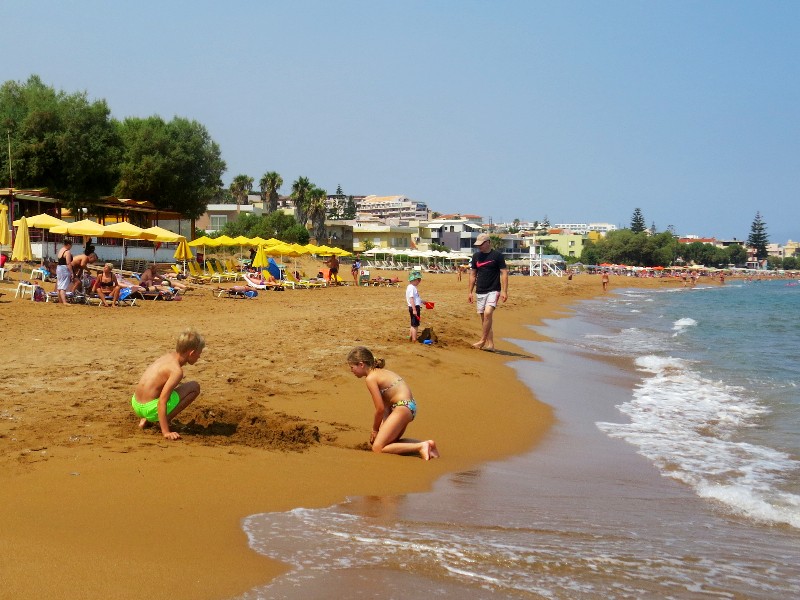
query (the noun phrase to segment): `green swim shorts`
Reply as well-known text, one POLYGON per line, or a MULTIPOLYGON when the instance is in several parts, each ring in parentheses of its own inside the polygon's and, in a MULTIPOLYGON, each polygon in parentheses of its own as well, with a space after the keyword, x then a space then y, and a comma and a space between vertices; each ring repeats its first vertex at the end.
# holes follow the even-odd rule
MULTIPOLYGON (((134 412, 138 417, 143 418, 150 422, 158 423, 158 398, 152 400, 146 403, 142 403, 138 402, 134 394, 131 400, 131 404, 134 412)), ((180 401, 180 396, 177 391, 173 390, 167 402, 167 414, 169 415, 176 407, 180 401)))

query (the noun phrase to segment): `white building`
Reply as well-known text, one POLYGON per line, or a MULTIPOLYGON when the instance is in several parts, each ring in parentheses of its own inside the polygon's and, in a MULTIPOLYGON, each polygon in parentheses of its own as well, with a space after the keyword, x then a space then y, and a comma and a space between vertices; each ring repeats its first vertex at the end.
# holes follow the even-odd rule
POLYGON ((610 231, 614 231, 618 228, 614 225, 609 223, 599 223, 558 223, 551 226, 552 229, 561 229, 584 235, 590 231, 596 231, 604 235, 610 231))
POLYGON ((424 220, 428 218, 428 208, 425 202, 411 200, 403 195, 389 196, 381 196, 369 195, 358 201, 356 207, 357 212, 369 214, 382 219, 389 218, 396 218, 404 220, 424 220))

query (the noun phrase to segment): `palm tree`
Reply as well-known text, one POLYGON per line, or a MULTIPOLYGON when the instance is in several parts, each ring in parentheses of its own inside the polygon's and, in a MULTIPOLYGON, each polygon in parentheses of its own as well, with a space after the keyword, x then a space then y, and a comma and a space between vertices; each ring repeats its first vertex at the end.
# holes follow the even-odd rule
POLYGON ((327 211, 327 191, 313 186, 308 194, 308 216, 312 223, 312 229, 318 244, 323 243, 323 239, 325 235, 325 222, 327 211))
POLYGON ((277 210, 279 196, 278 191, 284 183, 282 177, 276 172, 272 171, 264 174, 260 181, 261 190, 265 200, 268 200, 268 212, 272 213, 277 210))
POLYGON ((237 214, 240 210, 240 206, 242 202, 246 202, 248 195, 252 190, 253 182, 253 178, 243 174, 235 176, 230 186, 230 192, 236 198, 237 214))
POLYGON ((298 222, 304 227, 308 217, 308 196, 313 186, 308 178, 300 176, 292 185, 292 190, 291 197, 295 205, 298 222))

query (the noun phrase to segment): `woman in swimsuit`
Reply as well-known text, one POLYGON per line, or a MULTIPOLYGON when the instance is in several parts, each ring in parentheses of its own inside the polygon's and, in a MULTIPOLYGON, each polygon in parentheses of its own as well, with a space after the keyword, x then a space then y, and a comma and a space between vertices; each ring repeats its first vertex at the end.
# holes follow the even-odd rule
POLYGON ((416 415, 416 402, 407 383, 397 374, 383 368, 386 362, 382 359, 375 359, 372 353, 365 347, 356 347, 348 354, 347 361, 352 373, 357 377, 364 378, 375 407, 370 443, 373 451, 379 453, 404 454, 417 454, 426 460, 440 457, 434 440, 422 441, 402 438, 406 428, 416 415))
POLYGON ((116 276, 113 272, 113 263, 105 263, 103 270, 95 280, 92 291, 97 294, 103 306, 108 307, 109 305, 106 301, 106 296, 111 296, 111 307, 116 307, 118 304, 119 296, 122 288, 118 284, 116 276))
POLYGON ((57 289, 60 302, 65 305, 67 304, 67 299, 66 295, 67 291, 71 286, 73 277, 71 266, 73 259, 71 252, 72 242, 65 240, 57 255, 57 265, 56 269, 57 283, 57 289))

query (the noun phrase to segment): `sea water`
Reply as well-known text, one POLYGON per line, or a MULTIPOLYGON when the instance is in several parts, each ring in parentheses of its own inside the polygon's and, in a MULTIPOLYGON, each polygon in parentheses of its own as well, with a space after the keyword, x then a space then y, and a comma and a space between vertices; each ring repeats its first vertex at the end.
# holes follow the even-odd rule
POLYGON ((243 522, 253 550, 289 564, 291 571, 264 587, 250 591, 241 598, 399 598, 420 595, 467 598, 783 598, 800 596, 800 325, 795 314, 800 304, 800 287, 776 281, 658 290, 628 289, 579 305, 574 317, 547 322, 541 329, 553 342, 514 342, 543 361, 520 360, 514 364, 520 378, 554 409, 557 421, 544 440, 525 455, 442 478, 431 492, 404 496, 355 498, 331 508, 253 515, 243 522))

